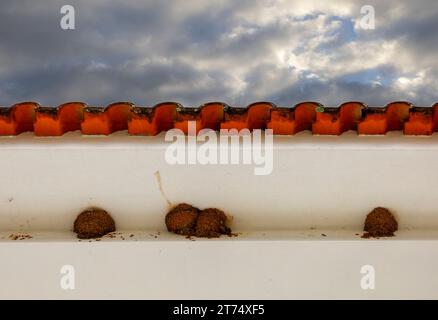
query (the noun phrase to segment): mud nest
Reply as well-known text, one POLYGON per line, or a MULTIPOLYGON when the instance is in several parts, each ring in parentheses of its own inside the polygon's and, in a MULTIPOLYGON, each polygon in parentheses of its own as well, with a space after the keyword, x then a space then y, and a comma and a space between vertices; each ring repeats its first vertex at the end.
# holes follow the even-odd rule
POLYGON ((107 234, 116 230, 114 221, 112 217, 105 211, 101 209, 93 208, 94 209, 89 209, 79 214, 74 223, 74 232, 76 232, 78 238, 83 239, 99 238, 107 234))
POLYGON ((364 232, 363 238, 378 237, 385 237, 394 236, 394 232, 398 230, 398 224, 395 218, 391 212, 387 209, 382 207, 377 207, 370 212, 367 216, 365 221, 364 228, 365 234, 364 232))
POLYGON ((230 235, 232 231, 227 226, 227 217, 223 211, 215 208, 210 208, 201 210, 188 204, 183 203, 178 205, 167 213, 165 220, 168 231, 178 234, 188 236, 213 238, 218 237, 223 234, 230 235))

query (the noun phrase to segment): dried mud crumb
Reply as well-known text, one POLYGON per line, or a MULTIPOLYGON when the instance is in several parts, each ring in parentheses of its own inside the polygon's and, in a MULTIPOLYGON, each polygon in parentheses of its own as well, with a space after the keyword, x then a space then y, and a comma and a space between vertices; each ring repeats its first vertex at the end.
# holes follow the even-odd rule
POLYGON ((231 233, 227 234, 229 237, 237 237, 242 234, 240 233, 233 233, 229 232, 231 233))
POLYGON ((364 225, 364 230, 365 232, 362 236, 362 238, 370 238, 389 237, 394 236, 394 232, 398 230, 398 224, 395 218, 391 212, 387 209, 382 207, 377 207, 370 212, 367 216, 364 225))
POLYGON ((23 240, 32 239, 33 237, 31 235, 23 233, 15 233, 17 234, 13 234, 9 235, 9 239, 16 241, 19 240, 19 241, 23 240))

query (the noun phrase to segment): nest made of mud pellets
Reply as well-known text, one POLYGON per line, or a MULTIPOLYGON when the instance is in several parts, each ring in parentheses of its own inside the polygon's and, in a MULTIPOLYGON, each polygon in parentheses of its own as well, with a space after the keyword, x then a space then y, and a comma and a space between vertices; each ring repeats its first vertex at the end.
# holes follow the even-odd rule
POLYGON ((375 208, 367 215, 364 226, 364 230, 366 233, 362 236, 363 238, 378 237, 385 237, 394 236, 394 232, 398 230, 398 224, 395 218, 391 212, 387 209, 382 207, 375 208))
POLYGON ((204 237, 211 238, 218 237, 223 234, 230 235, 232 231, 227 226, 227 217, 223 211, 215 208, 209 208, 202 210, 185 203, 181 203, 170 210, 166 216, 165 220, 168 231, 178 234, 188 236, 204 237))
POLYGON ((104 210, 96 208, 91 208, 93 209, 88 209, 83 212, 79 214, 74 223, 74 232, 76 232, 78 238, 83 239, 87 239, 98 238, 116 230, 115 223, 112 217, 104 210))

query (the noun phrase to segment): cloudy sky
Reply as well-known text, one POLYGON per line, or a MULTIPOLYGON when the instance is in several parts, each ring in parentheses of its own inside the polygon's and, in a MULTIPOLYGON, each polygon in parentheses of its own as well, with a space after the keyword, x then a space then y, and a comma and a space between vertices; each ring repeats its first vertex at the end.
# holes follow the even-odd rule
POLYGON ((259 100, 269 101, 286 106, 305 100, 319 101, 327 105, 336 105, 347 100, 360 100, 372 105, 381 105, 393 100, 408 100, 418 105, 430 105, 438 100, 438 4, 436 0, 424 1, 396 0, 376 1, 250 0, 176 0, 172 1, 108 0, 0 0, 0 105, 6 105, 25 100, 34 100, 46 105, 56 105, 66 101, 79 100, 96 105, 104 105, 116 101, 131 101, 140 105, 152 105, 161 101, 177 101, 191 107, 209 101, 222 101, 234 105, 243 105, 259 100), (64 30, 60 27, 61 7, 67 3, 75 8, 75 30, 64 30), (375 30, 361 28, 362 5, 372 5, 375 9, 375 30))

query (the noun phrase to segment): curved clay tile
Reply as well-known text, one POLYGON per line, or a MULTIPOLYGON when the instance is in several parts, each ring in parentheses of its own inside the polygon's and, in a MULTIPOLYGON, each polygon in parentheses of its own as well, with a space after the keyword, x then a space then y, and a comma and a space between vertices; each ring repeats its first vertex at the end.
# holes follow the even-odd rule
POLYGON ((61 105, 55 108, 49 107, 37 107, 36 109, 34 127, 34 132, 36 136, 60 136, 69 131, 81 130, 81 123, 83 119, 83 111, 86 107, 86 104, 81 102, 70 102, 61 105))
POLYGON ((169 130, 173 128, 177 113, 182 107, 180 104, 172 102, 165 102, 158 104, 151 108, 139 107, 136 106, 131 109, 131 116, 128 122, 128 133, 134 135, 156 135, 163 131, 169 130))
POLYGON ((176 119, 174 123, 174 128, 179 129, 185 133, 186 134, 190 133, 189 132, 189 122, 195 122, 196 128, 196 133, 198 133, 201 129, 201 122, 200 115, 201 109, 199 108, 182 108, 177 114, 176 119))
POLYGON ((35 117, 35 111, 39 106, 39 104, 34 102, 21 102, 23 103, 18 103, 8 108, 0 108, 0 135, 16 135, 25 132, 34 130, 33 126, 35 117))
POLYGON ((108 135, 116 131, 128 129, 128 118, 130 114, 130 110, 134 104, 127 102, 117 102, 119 103, 114 103, 106 107, 88 107, 84 108, 84 116, 83 121, 81 124, 81 130, 83 134, 90 135, 108 135))
POLYGON ((219 102, 211 102, 205 104, 201 106, 201 123, 202 129, 206 129, 219 130, 222 122, 224 121, 224 114, 231 108, 227 104, 219 102))
POLYGON ((245 128, 250 130, 257 129, 263 129, 267 128, 267 123, 270 117, 270 110, 276 107, 274 104, 267 102, 257 102, 252 104, 245 108, 230 108, 226 114, 225 113, 225 118, 221 125, 221 129, 235 129, 240 130, 245 128))

